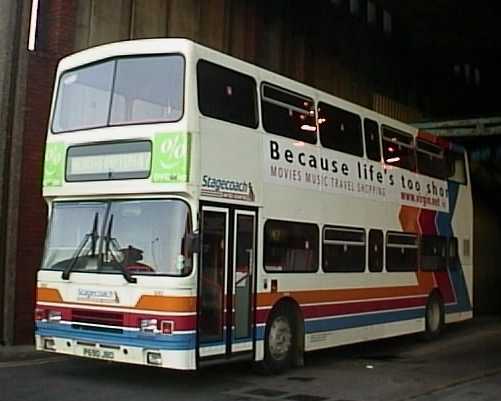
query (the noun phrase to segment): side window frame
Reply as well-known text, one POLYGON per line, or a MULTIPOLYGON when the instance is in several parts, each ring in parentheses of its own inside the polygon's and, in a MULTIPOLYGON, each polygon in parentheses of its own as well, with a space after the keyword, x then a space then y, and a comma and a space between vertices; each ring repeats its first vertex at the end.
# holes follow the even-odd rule
POLYGON ((317 110, 320 142, 323 148, 329 149, 358 157, 364 157, 364 143, 362 123, 362 119, 359 114, 328 103, 323 101, 317 103, 317 110), (322 109, 327 110, 325 113, 338 114, 346 119, 340 121, 344 131, 344 125, 347 124, 352 129, 346 135, 353 136, 358 133, 358 144, 352 143, 358 146, 357 148, 349 149, 341 147, 336 147, 336 144, 342 144, 347 142, 345 141, 334 141, 333 144, 329 142, 328 138, 332 135, 336 136, 340 132, 333 126, 329 131, 325 131, 329 128, 323 124, 329 124, 329 119, 321 117, 322 109))
POLYGON ((459 242, 457 237, 448 237, 447 240, 447 269, 451 271, 457 271, 460 263, 459 248, 459 242), (454 250, 454 255, 451 251, 451 246, 452 246, 454 250))
MULTIPOLYGON (((264 224, 263 229, 263 267, 266 272, 272 274, 315 273, 319 272, 320 250, 320 245, 319 247, 320 239, 318 224, 286 220, 276 219, 267 219, 264 224), (315 238, 312 238, 309 242, 308 248, 300 249, 302 248, 285 248, 286 250, 291 249, 295 251, 307 250, 310 246, 313 248, 311 266, 313 267, 309 270, 291 270, 283 269, 270 269, 268 263, 270 259, 269 253, 271 248, 284 248, 278 246, 272 247, 270 246, 271 242, 267 242, 269 233, 268 230, 268 224, 272 224, 277 223, 287 225, 287 224, 308 227, 315 230, 314 234, 315 238)), ((290 255, 286 253, 286 261, 289 257, 294 260, 296 255, 291 255, 290 255)), ((289 245, 292 242, 288 238, 285 242, 289 245)), ((289 233, 295 231, 290 228, 286 231, 289 233)))
POLYGON ((419 247, 418 236, 413 233, 403 232, 389 231, 386 233, 385 250, 385 261, 386 271, 392 273, 399 273, 414 272, 418 271, 419 257, 419 247), (413 266, 407 267, 395 267, 389 262, 389 258, 394 255, 390 252, 389 248, 398 248, 401 254, 405 255, 405 249, 412 249, 415 253, 413 266), (401 242, 393 242, 389 240, 391 236, 400 236, 401 242), (405 236, 408 238, 404 240, 405 236))
POLYGON ((415 144, 414 137, 410 134, 384 124, 381 127, 382 148, 383 157, 385 165, 395 166, 401 168, 414 172, 416 171, 416 159, 415 144), (396 160, 389 162, 392 158, 387 156, 386 149, 385 143, 388 142, 400 149, 402 147, 406 148, 410 159, 410 165, 405 164, 405 166, 397 163, 402 160, 397 152, 393 155, 396 160), (397 138, 399 135, 401 140, 395 139, 397 140, 389 139, 386 135, 386 133, 393 133, 397 138))
POLYGON ((447 168, 445 150, 439 146, 421 138, 416 138, 415 145, 416 143, 416 154, 417 172, 420 174, 426 175, 437 179, 446 180, 447 168), (427 165, 422 162, 424 158, 430 158, 429 165, 427 165), (424 169, 422 165, 426 166, 424 169))
POLYGON ((468 185, 468 172, 467 154, 464 150, 450 149, 447 155, 447 162, 448 168, 447 175, 447 179, 454 182, 458 183, 462 185, 468 185), (464 177, 462 179, 457 177, 456 170, 456 161, 459 161, 462 169, 462 173, 460 174, 464 177))
POLYGON ((322 232, 322 271, 326 273, 363 273, 366 271, 367 257, 366 253, 367 243, 367 235, 365 229, 357 227, 343 226, 324 226, 322 232), (326 249, 328 246, 343 247, 344 253, 349 252, 349 247, 362 247, 362 256, 363 260, 358 263, 354 263, 354 266, 344 267, 334 266, 334 269, 327 269, 327 253, 326 249), (338 231, 338 236, 348 234, 344 240, 340 238, 334 239, 327 239, 325 234, 329 231, 338 231), (357 235, 362 235, 362 241, 356 241, 357 235))
MULTIPOLYGON (((207 117, 212 118, 229 123, 253 129, 257 129, 259 125, 259 117, 258 94, 256 79, 250 75, 246 74, 240 72, 222 65, 201 58, 197 62, 196 68, 198 109, 201 114, 207 117), (201 102, 203 98, 200 72, 204 65, 205 65, 216 70, 229 72, 229 77, 231 77, 231 82, 236 82, 237 77, 242 81, 246 80, 251 84, 253 97, 252 102, 253 112, 248 121, 243 121, 246 119, 238 118, 228 118, 228 115, 224 115, 224 111, 219 113, 206 110, 201 102)), ((226 88, 228 92, 233 91, 232 86, 228 84, 226 88)), ((227 94, 228 97, 233 95, 227 94)), ((227 103, 232 103, 228 101, 227 103)))
POLYGON ((379 229, 370 229, 368 235, 368 257, 368 268, 370 273, 376 273, 383 272, 384 268, 385 260, 385 238, 383 230, 379 229), (377 257, 380 265, 378 268, 376 264, 372 263, 373 257, 377 257), (377 248, 373 250, 373 247, 377 247, 377 248))
POLYGON ((448 250, 447 245, 447 238, 442 236, 434 235, 422 235, 419 240, 419 268, 421 271, 432 272, 441 272, 446 271, 448 263, 448 258, 447 254, 448 250), (438 265, 425 265, 423 261, 424 258, 433 258, 437 259, 438 265), (434 250, 434 252, 436 247, 437 254, 431 255, 424 253, 424 247, 426 241, 426 248, 431 246, 434 250), (440 258, 444 259, 440 262, 440 258))
POLYGON ((318 130, 316 106, 316 102, 312 97, 298 93, 280 86, 275 85, 265 81, 260 83, 260 111, 262 127, 265 132, 294 140, 316 145, 318 142, 318 130), (268 114, 273 112, 269 108, 277 108, 282 112, 287 111, 289 115, 289 120, 282 119, 282 122, 286 121, 293 125, 292 118, 297 114, 305 123, 299 129, 291 130, 283 130, 268 125, 268 114), (268 88, 271 91, 275 91, 278 97, 284 97, 280 99, 270 97, 265 93, 268 88), (288 103, 287 100, 293 99, 302 101, 303 107, 299 104, 292 104, 292 101, 288 103), (310 130, 306 129, 302 132, 302 127, 309 127, 310 130))
MULTIPOLYGON (((365 154, 367 159, 377 162, 381 162, 382 158, 381 134, 380 126, 378 122, 372 119, 368 118, 364 118, 363 125, 364 140, 365 154), (371 124, 376 127, 377 141, 377 152, 369 152, 368 142, 367 137, 368 139, 368 125, 371 124), (370 153, 372 156, 371 158, 370 153)), ((376 141, 371 141, 372 144, 376 141)))

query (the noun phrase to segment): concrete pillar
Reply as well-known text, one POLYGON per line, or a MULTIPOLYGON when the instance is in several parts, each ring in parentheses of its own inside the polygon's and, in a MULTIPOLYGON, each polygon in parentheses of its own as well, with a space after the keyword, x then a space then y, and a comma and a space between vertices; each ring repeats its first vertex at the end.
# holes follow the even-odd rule
POLYGON ((226 0, 229 5, 225 16, 226 26, 225 39, 227 43, 228 50, 231 55, 249 62, 254 63, 256 54, 256 2, 252 0, 226 0))
POLYGON ((173 37, 177 37, 188 38, 196 41, 199 39, 200 27, 200 14, 201 6, 199 0, 170 0, 170 5, 168 23, 168 36, 173 37))
POLYGON ((267 3, 259 4, 257 10, 258 17, 261 25, 257 30, 258 37, 257 44, 258 42, 256 58, 257 64, 263 67, 279 73, 283 71, 284 53, 284 38, 285 34, 284 25, 284 17, 287 4, 284 0, 277 0, 267 3))
POLYGON ((501 219, 499 215, 498 206, 485 202, 492 197, 490 194, 477 189, 473 194, 474 202, 474 258, 474 309, 476 314, 488 314, 499 313, 501 310, 501 298, 499 294, 499 285, 501 282, 501 272, 498 261, 500 254, 499 245, 501 242, 501 219))
POLYGON ((209 0, 201 2, 200 16, 200 43, 209 47, 222 51, 227 51, 228 33, 224 31, 228 29, 229 16, 228 16, 230 0, 209 0))
POLYGON ((90 31, 92 12, 92 1, 88 0, 77 0, 76 19, 75 33, 74 44, 74 50, 79 51, 85 49, 89 47, 90 35, 90 31))
POLYGON ((132 10, 132 38, 136 39, 165 37, 167 34, 168 1, 162 0, 134 0, 132 10))
POLYGON ((131 39, 131 28, 132 0, 86 0, 92 2, 89 38, 89 46, 95 46, 101 44, 122 40, 131 39))
POLYGON ((23 129, 24 105, 28 63, 27 52, 27 45, 29 21, 31 9, 31 0, 0 0, 0 179, 0 245, 0 344, 14 344, 16 281, 17 222, 19 214, 19 181, 21 173, 21 161, 23 129))

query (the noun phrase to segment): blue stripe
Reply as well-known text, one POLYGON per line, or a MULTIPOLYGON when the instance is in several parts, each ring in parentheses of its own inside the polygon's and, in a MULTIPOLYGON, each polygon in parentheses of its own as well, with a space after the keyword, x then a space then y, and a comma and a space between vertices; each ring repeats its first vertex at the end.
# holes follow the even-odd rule
MULTIPOLYGON (((461 263, 457 260, 456 265, 449 270, 449 276, 457 298, 457 304, 446 306, 446 313, 455 313, 467 311, 471 311, 472 307, 469 296, 466 281, 461 263)), ((456 182, 448 181, 449 207, 449 213, 441 212, 438 213, 437 222, 439 236, 453 237, 452 221, 457 203, 460 185, 456 182)))
MULTIPOLYGON (((412 309, 400 311, 389 311, 387 312, 348 316, 336 317, 329 317, 322 319, 311 321, 305 321, 305 332, 308 334, 362 327, 402 321, 424 318, 425 307, 421 307, 412 309)), ((257 340, 263 340, 264 336, 265 326, 257 327, 256 334, 257 340)))
POLYGON ((137 332, 124 331, 124 334, 116 334, 99 332, 95 331, 75 329, 68 325, 61 324, 41 323, 36 323, 36 334, 44 336, 56 337, 82 341, 96 342, 100 344, 117 345, 131 346, 145 348, 152 348, 164 350, 190 350, 195 348, 196 341, 196 337, 195 333, 166 335, 148 335, 137 332))
MULTIPOLYGON (((206 341, 200 342, 200 347, 218 346, 225 345, 227 341, 220 340, 217 340, 213 341, 206 341)), ((235 328, 232 328, 232 344, 236 344, 249 342, 252 341, 252 337, 241 338, 237 339, 235 337, 235 328)), ((227 329, 225 325, 223 328, 223 338, 226 338, 226 333, 227 329)))

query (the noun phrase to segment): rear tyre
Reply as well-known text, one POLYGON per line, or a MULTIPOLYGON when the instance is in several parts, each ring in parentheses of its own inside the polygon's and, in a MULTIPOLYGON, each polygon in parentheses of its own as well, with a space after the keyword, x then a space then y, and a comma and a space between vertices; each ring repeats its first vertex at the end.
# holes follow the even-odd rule
POLYGON ((445 320, 445 315, 443 302, 440 296, 436 293, 432 293, 428 299, 427 306, 426 304, 425 319, 426 325, 425 329, 424 338, 427 340, 433 340, 439 337, 442 332, 444 328, 445 320))
POLYGON ((265 371, 276 374, 284 371, 292 366, 294 351, 297 343, 295 323, 291 313, 285 308, 278 307, 271 315, 266 326, 265 343, 265 354, 263 364, 265 371))

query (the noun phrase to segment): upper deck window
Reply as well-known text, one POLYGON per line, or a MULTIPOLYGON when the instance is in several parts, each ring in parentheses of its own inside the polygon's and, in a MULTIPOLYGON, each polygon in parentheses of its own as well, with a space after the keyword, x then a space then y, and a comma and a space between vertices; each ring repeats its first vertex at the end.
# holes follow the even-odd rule
POLYGON ((201 113, 206 116, 253 128, 257 128, 258 121, 257 110, 257 93, 256 82, 252 77, 206 61, 201 60, 197 66, 199 108, 201 113))
POLYGON ((386 164, 414 171, 416 165, 414 143, 412 135, 400 131, 386 126, 382 126, 383 136, 383 150, 384 160, 386 164))
POLYGON ((416 148, 418 172, 439 179, 445 179, 447 175, 447 163, 444 150, 441 147, 427 141, 420 139, 416 139, 416 148))
POLYGON ((357 114, 323 103, 319 103, 318 110, 318 119, 320 130, 320 138, 322 145, 327 148, 358 156, 363 156, 363 146, 361 120, 357 114))
POLYGON ((448 179, 455 182, 463 184, 467 184, 466 166, 465 159, 465 155, 464 151, 450 150, 447 154, 447 162, 448 166, 447 171, 448 175, 448 179))
POLYGON ((317 143, 316 136, 317 130, 316 126, 314 104, 313 99, 267 84, 262 84, 262 116, 264 129, 268 132, 297 140, 313 144, 317 143))
POLYGON ((184 58, 180 55, 144 56, 123 57, 77 68, 62 74, 59 84, 52 126, 52 131, 56 133, 117 125, 178 121, 183 116, 184 76, 184 58))
POLYGON ((381 153, 380 140, 379 127, 377 122, 373 120, 365 118, 364 121, 364 128, 365 140, 366 154, 369 159, 377 162, 381 161, 381 153))

